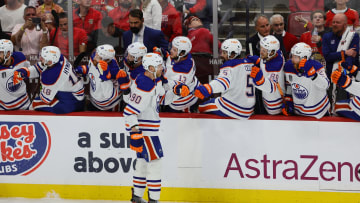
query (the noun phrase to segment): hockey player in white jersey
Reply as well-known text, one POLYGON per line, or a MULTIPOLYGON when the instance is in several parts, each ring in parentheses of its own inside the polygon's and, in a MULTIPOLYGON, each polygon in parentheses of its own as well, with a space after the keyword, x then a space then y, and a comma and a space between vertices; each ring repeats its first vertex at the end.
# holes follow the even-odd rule
POLYGON ((31 108, 35 110, 51 112, 58 114, 62 114, 77 111, 82 111, 84 107, 84 86, 82 80, 77 76, 70 63, 61 53, 59 48, 54 46, 47 46, 42 48, 40 55, 40 61, 33 66, 18 69, 13 78, 15 84, 19 82, 24 78, 35 78, 40 77, 41 91, 40 96, 36 97, 32 103, 31 108))
POLYGON ((22 67, 28 67, 29 63, 21 52, 13 52, 13 44, 10 40, 2 39, 0 41, 0 71, 1 75, 0 82, 1 86, 0 91, 0 110, 13 110, 22 109, 27 110, 30 104, 30 100, 26 91, 26 84, 22 81, 17 84, 13 83, 13 79, 14 71, 22 67))
POLYGON ((252 78, 256 88, 260 89, 262 92, 263 103, 266 110, 270 115, 280 114, 282 112, 283 96, 283 91, 285 88, 284 73, 283 69, 285 61, 284 57, 280 49, 280 44, 278 40, 272 35, 268 35, 260 40, 260 57, 256 56, 251 57, 255 64, 252 68, 252 71, 250 77, 252 78))
MULTIPOLYGON (((190 112, 195 111, 191 108, 199 99, 192 94, 187 94, 189 90, 189 92, 193 92, 200 84, 196 76, 195 77, 196 68, 195 63, 190 52, 192 48, 192 44, 189 38, 182 36, 178 36, 173 39, 172 43, 172 47, 170 51, 170 54, 167 58, 166 64, 165 77, 168 81, 170 86, 175 86, 179 85, 183 88, 188 88, 188 90, 183 90, 186 96, 177 94, 179 92, 174 92, 175 95, 173 99, 173 102, 164 108, 164 111, 177 112, 190 112)), ((180 88, 176 86, 174 90, 178 89, 180 88)))
POLYGON ((331 75, 331 79, 334 84, 352 94, 349 99, 337 101, 335 105, 335 112, 339 115, 350 118, 355 120, 360 121, 360 75, 358 69, 356 65, 350 66, 345 62, 339 62, 339 69, 334 70, 331 75))
POLYGON ((81 74, 84 77, 88 76, 89 80, 90 88, 90 96, 89 100, 91 102, 87 108, 87 110, 110 110, 120 103, 121 96, 123 91, 127 90, 130 86, 130 82, 126 73, 124 70, 120 70, 119 66, 115 58, 115 50, 112 45, 106 44, 97 47, 95 51, 92 54, 90 60, 87 66, 83 65, 76 68, 76 72, 81 74))
POLYGON ((142 57, 147 53, 147 49, 143 43, 139 42, 135 42, 131 44, 127 48, 124 59, 120 65, 120 67, 126 71, 129 76, 131 83, 135 80, 138 74, 145 72, 145 70, 142 65, 142 57))
POLYGON ((290 114, 294 114, 314 117, 319 119, 328 114, 330 106, 329 100, 327 96, 327 90, 330 84, 322 64, 310 58, 312 51, 310 46, 304 43, 296 43, 291 50, 291 60, 287 61, 284 68, 286 80, 286 93, 285 97, 286 105, 284 105, 283 113, 286 115, 290 114))
POLYGON ((126 129, 130 134, 130 148, 137 152, 137 159, 136 166, 133 178, 133 193, 131 201, 134 203, 146 202, 142 199, 146 187, 148 187, 149 195, 149 202, 156 203, 160 199, 161 183, 161 157, 163 157, 163 152, 159 137, 160 120, 159 113, 159 109, 160 103, 165 95, 166 94, 163 82, 160 77, 161 77, 163 69, 163 59, 158 54, 152 53, 148 53, 143 58, 142 62, 145 72, 139 74, 136 78, 135 82, 131 84, 130 98, 128 103, 124 110, 124 113, 126 129))
POLYGON ((229 117, 241 119, 248 119, 253 114, 255 102, 254 86, 252 78, 250 78, 251 71, 253 64, 249 59, 241 59, 239 56, 242 49, 241 43, 236 39, 226 39, 221 46, 221 56, 226 60, 220 68, 219 76, 208 84, 201 85, 197 87, 194 93, 196 97, 203 99, 208 97, 215 93, 221 93, 221 97, 213 98, 199 105, 199 109, 200 113, 211 113, 226 117, 229 117))

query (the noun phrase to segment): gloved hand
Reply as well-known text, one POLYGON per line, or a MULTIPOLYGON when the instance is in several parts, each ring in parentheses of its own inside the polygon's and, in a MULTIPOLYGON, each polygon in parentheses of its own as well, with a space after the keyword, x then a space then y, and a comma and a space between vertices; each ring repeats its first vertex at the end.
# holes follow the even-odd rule
POLYGON ((199 98, 202 99, 204 99, 211 96, 212 94, 212 89, 210 85, 209 84, 205 84, 203 85, 199 85, 195 90, 194 95, 199 98))
POLYGON ((299 71, 301 74, 302 72, 304 76, 308 78, 312 78, 313 77, 317 75, 315 74, 317 74, 315 69, 310 63, 306 63, 307 61, 307 59, 302 59, 299 64, 299 71))
POLYGON ((120 69, 116 75, 116 79, 123 78, 127 77, 127 74, 124 70, 120 69))
POLYGON ((292 97, 289 96, 285 96, 284 99, 285 100, 282 105, 282 112, 285 116, 289 116, 289 114, 293 114, 294 112, 294 105, 292 97))
POLYGON ((180 83, 176 84, 173 88, 173 92, 177 95, 183 97, 184 97, 188 96, 190 92, 189 88, 186 84, 180 83))
POLYGON ((340 70, 334 70, 331 75, 331 81, 336 84, 340 87, 345 89, 346 88, 352 83, 352 81, 350 77, 345 74, 345 72, 341 72, 340 70))
POLYGON ((154 48, 153 46, 153 53, 155 53, 159 55, 163 58, 167 58, 169 55, 169 54, 165 49, 161 48, 155 46, 154 48))
POLYGON ((131 149, 137 152, 141 153, 143 151, 143 147, 144 143, 143 135, 142 131, 137 131, 139 132, 130 132, 130 149, 131 149))
POLYGON ((86 76, 88 72, 89 69, 88 69, 86 65, 80 65, 82 66, 78 66, 75 68, 75 72, 78 74, 81 74, 82 76, 86 76))
POLYGON ((259 56, 253 55, 255 56, 249 55, 247 55, 246 58, 249 59, 253 64, 254 62, 254 66, 259 67, 260 67, 260 62, 261 58, 259 56))
POLYGON ((357 74, 358 68, 357 66, 353 65, 352 66, 348 64, 348 63, 344 61, 340 61, 338 64, 340 69, 340 66, 349 73, 350 73, 351 76, 355 76, 357 74))
POLYGON ((29 78, 30 74, 29 70, 28 69, 24 67, 25 68, 21 68, 15 71, 14 70, 13 80, 13 84, 16 85, 22 81, 24 79, 29 78))
POLYGON ((258 86, 262 85, 265 81, 262 70, 258 67, 257 66, 253 66, 251 72, 250 77, 253 78, 253 82, 258 86))
POLYGON ((100 75, 100 79, 104 81, 111 79, 111 74, 108 68, 108 64, 105 61, 101 60, 100 60, 97 65, 97 67, 99 71, 100 75))

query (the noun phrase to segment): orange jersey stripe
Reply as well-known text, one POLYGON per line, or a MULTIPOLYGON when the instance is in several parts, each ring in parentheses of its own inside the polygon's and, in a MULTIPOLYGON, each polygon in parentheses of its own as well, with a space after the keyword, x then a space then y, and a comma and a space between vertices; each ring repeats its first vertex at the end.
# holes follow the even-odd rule
POLYGON ((154 160, 158 158, 157 157, 155 153, 154 154, 154 150, 153 148, 149 137, 145 136, 144 139, 146 143, 146 145, 150 154, 150 160, 154 160))

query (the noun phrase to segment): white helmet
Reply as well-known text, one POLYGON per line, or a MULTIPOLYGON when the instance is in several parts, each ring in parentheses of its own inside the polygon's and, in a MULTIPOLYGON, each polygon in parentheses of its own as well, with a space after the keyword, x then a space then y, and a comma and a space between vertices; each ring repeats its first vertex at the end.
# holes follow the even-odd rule
POLYGON ((232 38, 224 41, 221 46, 221 49, 227 52, 229 59, 235 58, 240 55, 242 50, 242 46, 238 39, 234 39, 236 38, 232 38), (235 56, 232 58, 231 58, 231 54, 234 53, 235 53, 235 56))
POLYGON ((187 37, 182 36, 178 36, 174 38, 172 42, 172 46, 177 48, 178 50, 177 55, 180 57, 186 56, 191 50, 192 48, 192 44, 189 38, 187 37), (184 51, 185 52, 183 56, 180 56, 180 53, 184 51))
POLYGON ((312 50, 311 48, 308 44, 301 42, 296 44, 292 47, 291 52, 291 54, 294 55, 299 56, 301 60, 302 59, 306 57, 306 59, 310 59, 310 58, 312 54, 312 50))
POLYGON ((142 60, 142 64, 144 69, 154 74, 155 78, 156 77, 156 73, 159 65, 161 64, 161 65, 163 64, 163 60, 161 56, 155 53, 149 53, 145 55, 142 60), (152 66, 156 69, 155 70, 154 72, 150 71, 150 66, 152 66))
POLYGON ((41 53, 41 57, 45 60, 44 63, 45 66, 52 66, 54 64, 58 63, 60 59, 61 53, 59 48, 55 46, 46 46, 42 48, 41 53), (46 65, 49 61, 53 62, 49 65, 46 65))
POLYGON ((102 60, 106 61, 109 60, 114 59, 115 55, 115 51, 113 46, 108 44, 103 44, 105 45, 101 45, 96 48, 96 53, 100 56, 102 60))
POLYGON ((5 39, 1 39, 0 42, 0 51, 3 51, 4 53, 4 64, 10 59, 13 52, 13 43, 9 40, 5 39), (9 57, 6 57, 9 52, 10 52, 10 53, 9 57))
POLYGON ((130 44, 127 49, 127 54, 128 54, 134 57, 134 62, 135 64, 138 63, 138 59, 141 57, 142 57, 147 53, 147 49, 143 43, 137 42, 133 42, 135 43, 130 44))
POLYGON ((260 46, 264 48, 268 51, 268 56, 269 58, 273 57, 280 48, 280 43, 277 38, 271 35, 268 35, 260 40, 260 46), (271 55, 271 52, 274 51, 273 55, 271 55))

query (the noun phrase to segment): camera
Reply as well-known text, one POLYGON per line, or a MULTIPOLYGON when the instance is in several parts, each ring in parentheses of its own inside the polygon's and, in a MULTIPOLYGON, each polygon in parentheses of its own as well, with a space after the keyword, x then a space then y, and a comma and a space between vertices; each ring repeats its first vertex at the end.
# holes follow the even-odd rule
POLYGON ((41 25, 41 18, 37 17, 33 18, 32 19, 33 24, 35 24, 36 30, 39 31, 41 30, 40 23, 41 25))

